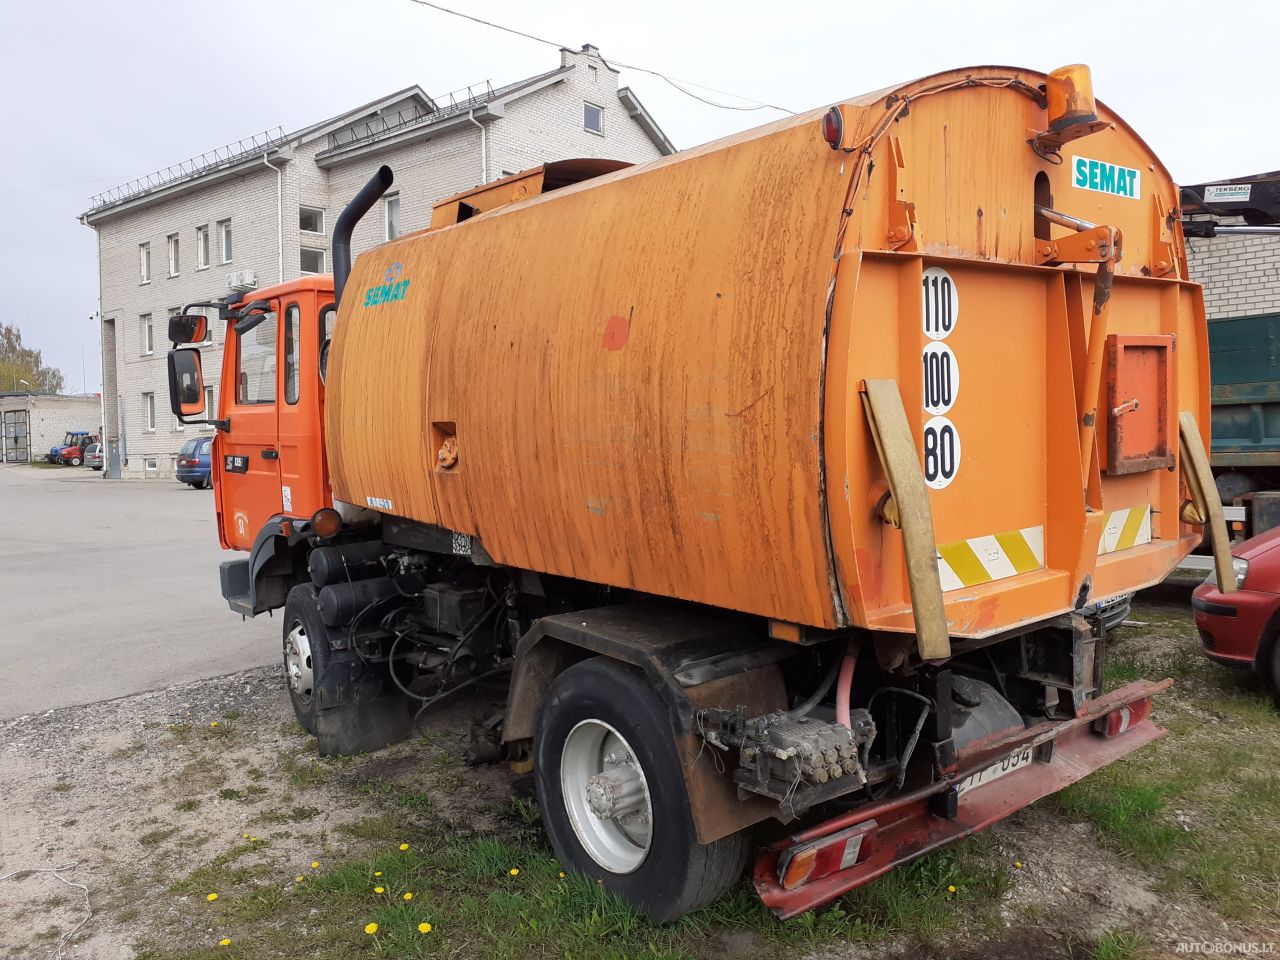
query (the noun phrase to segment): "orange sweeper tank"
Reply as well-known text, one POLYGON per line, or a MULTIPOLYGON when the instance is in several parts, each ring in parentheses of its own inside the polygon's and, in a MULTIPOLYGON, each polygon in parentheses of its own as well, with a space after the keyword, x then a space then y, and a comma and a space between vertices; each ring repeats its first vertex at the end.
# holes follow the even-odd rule
POLYGON ((341 306, 328 377, 326 425, 334 498, 472 535, 495 562, 762 615, 778 638, 798 638, 813 628, 869 627, 888 656, 945 657, 954 642, 986 638, 1159 581, 1211 529, 1225 534, 1203 454, 1209 422, 1206 334, 1200 289, 1188 280, 1175 183, 1141 138, 1092 97, 1083 66, 1046 74, 1001 66, 942 73, 528 199, 468 209, 470 220, 404 237, 359 257, 341 306))

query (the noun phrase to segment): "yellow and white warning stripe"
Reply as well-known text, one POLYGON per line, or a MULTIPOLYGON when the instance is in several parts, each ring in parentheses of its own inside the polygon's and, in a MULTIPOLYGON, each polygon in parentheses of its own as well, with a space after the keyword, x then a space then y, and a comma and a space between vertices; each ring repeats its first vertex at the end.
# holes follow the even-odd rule
POLYGON ((942 590, 947 591, 973 586, 1018 575, 1044 568, 1044 526, 1036 526, 938 545, 938 567, 942 590))
POLYGON ((1098 554, 1102 555, 1126 549, 1151 542, 1152 538, 1151 525, 1151 505, 1146 504, 1108 512, 1105 524, 1098 547, 1098 554))

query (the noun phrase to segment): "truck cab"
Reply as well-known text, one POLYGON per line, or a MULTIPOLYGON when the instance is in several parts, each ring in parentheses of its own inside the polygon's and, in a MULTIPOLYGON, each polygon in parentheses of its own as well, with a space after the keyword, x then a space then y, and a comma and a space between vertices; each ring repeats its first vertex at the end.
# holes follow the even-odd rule
MULTIPOLYGON (((262 538, 279 534, 281 523, 306 520, 332 504, 323 441, 324 386, 321 361, 335 318, 332 277, 314 274, 248 294, 232 294, 221 303, 192 304, 170 322, 170 339, 176 344, 199 344, 206 338, 206 324, 216 322, 225 325, 225 344, 217 398, 218 417, 206 419, 204 383, 199 347, 171 351, 170 386, 174 413, 185 423, 210 423, 218 429, 211 456, 210 479, 214 487, 219 539, 224 549, 254 552, 262 538), (217 310, 216 319, 194 312, 217 310)), ((259 569, 270 561, 275 551, 259 547, 254 556, 259 569)), ((258 611, 250 590, 241 591, 248 613, 258 611)))

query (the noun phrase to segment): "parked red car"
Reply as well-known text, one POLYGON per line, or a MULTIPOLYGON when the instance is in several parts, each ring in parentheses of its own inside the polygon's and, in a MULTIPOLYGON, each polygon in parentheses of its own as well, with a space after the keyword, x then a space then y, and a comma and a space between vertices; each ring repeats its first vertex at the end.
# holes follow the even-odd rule
POLYGON ((1237 591, 1229 594, 1220 593, 1214 572, 1192 594, 1194 617, 1205 655, 1217 663, 1238 668, 1256 670, 1280 703, 1280 541, 1280 528, 1275 528, 1235 546, 1232 552, 1237 591))

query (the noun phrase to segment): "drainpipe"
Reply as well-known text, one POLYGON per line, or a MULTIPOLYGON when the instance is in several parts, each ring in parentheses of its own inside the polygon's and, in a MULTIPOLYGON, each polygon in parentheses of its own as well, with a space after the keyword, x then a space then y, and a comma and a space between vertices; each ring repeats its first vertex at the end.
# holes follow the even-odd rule
POLYGON ((480 186, 487 182, 488 159, 487 142, 487 128, 474 118, 474 109, 468 112, 468 120, 481 131, 481 177, 480 186))
POLYGON ((278 282, 283 282, 283 219, 282 196, 282 168, 272 165, 268 159, 268 154, 264 151, 263 160, 264 165, 276 172, 277 178, 277 221, 278 243, 278 282))

